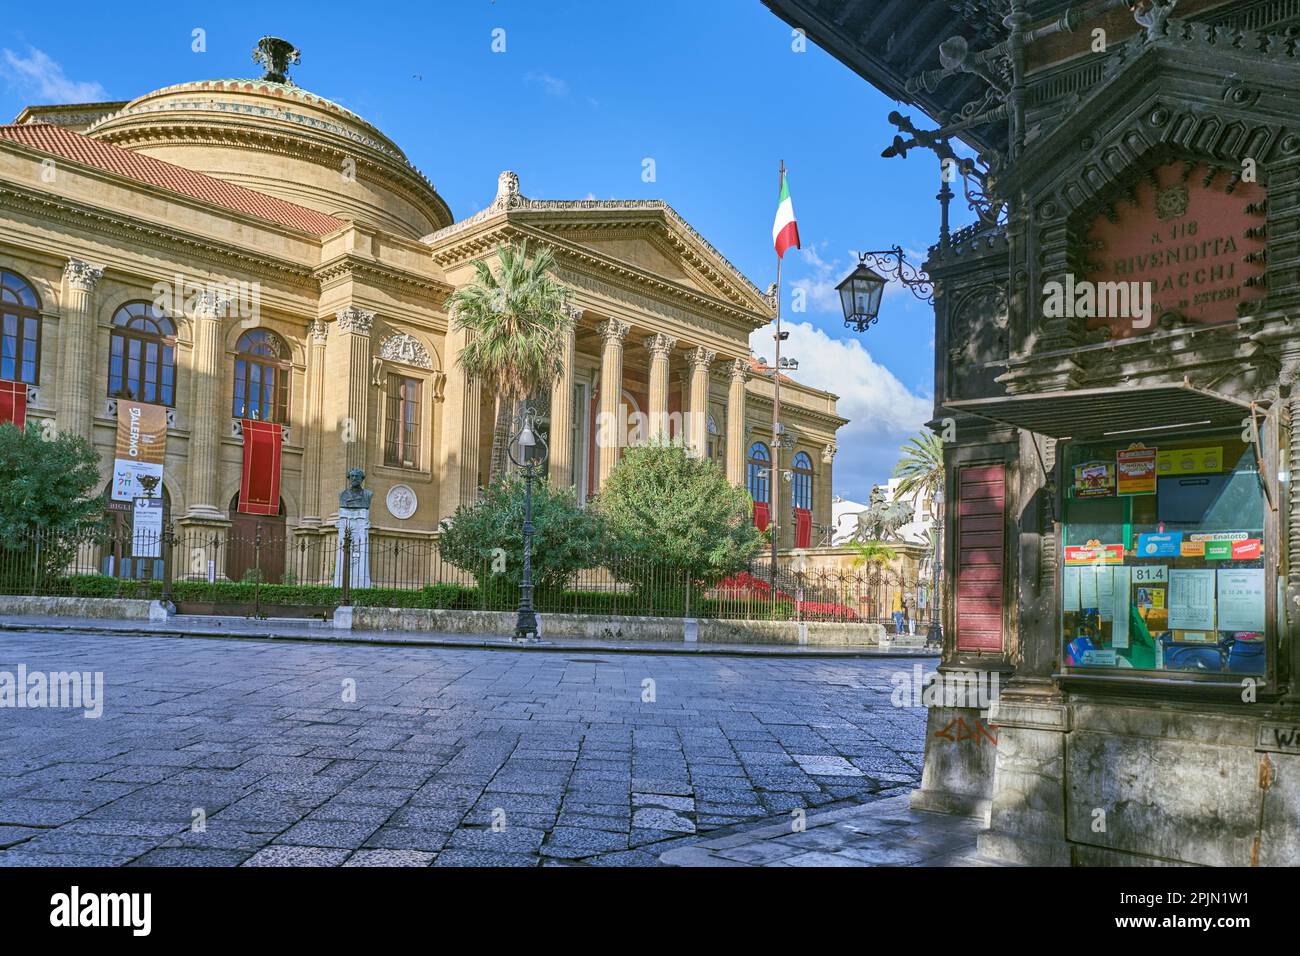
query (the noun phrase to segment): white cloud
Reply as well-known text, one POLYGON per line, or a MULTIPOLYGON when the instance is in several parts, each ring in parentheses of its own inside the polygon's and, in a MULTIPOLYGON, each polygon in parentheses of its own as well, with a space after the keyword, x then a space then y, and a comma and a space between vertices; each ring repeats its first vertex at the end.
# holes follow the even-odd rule
MULTIPOLYGON (((913 393, 885 366, 875 361, 858 339, 835 339, 807 322, 783 322, 782 329, 791 333, 782 347, 783 354, 799 360, 799 369, 790 376, 802 383, 839 395, 838 412, 850 421, 839 434, 885 434, 905 437, 915 432, 932 416, 933 404, 930 399, 913 393)), ((774 356, 773 325, 753 332, 749 342, 756 355, 772 360, 774 356)))
MULTIPOLYGON (((834 488, 844 495, 866 495, 872 483, 885 481, 898 458, 898 448, 908 438, 920 432, 933 414, 933 401, 908 389, 887 367, 875 361, 858 339, 836 339, 807 322, 783 322, 782 329, 791 333, 782 346, 782 354, 799 360, 799 369, 790 376, 802 383, 838 395, 837 412, 850 421, 838 431, 839 452, 834 465, 834 488)), ((774 360, 773 325, 751 333, 750 345, 755 355, 774 360)))
POLYGON ((27 58, 22 57, 7 48, 2 51, 4 66, 2 71, 9 86, 17 89, 26 95, 34 96, 45 102, 58 104, 103 101, 109 98, 101 83, 90 81, 73 81, 66 76, 61 65, 52 59, 43 51, 29 46, 27 58))
POLYGON ((526 82, 541 86, 548 95, 560 98, 566 97, 569 92, 569 84, 564 80, 546 73, 529 72, 525 77, 526 82))

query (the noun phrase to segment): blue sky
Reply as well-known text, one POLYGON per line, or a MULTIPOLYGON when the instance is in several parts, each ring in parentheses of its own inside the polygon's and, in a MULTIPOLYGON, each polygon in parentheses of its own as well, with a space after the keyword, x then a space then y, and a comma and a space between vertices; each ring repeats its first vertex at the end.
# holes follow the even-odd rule
MULTIPOLYGON (((784 269, 785 315, 793 333, 783 352, 801 360, 798 378, 841 395, 840 412, 855 421, 841 430, 834 472, 835 493, 864 502, 872 483, 889 477, 900 444, 928 418, 932 394, 933 322, 931 309, 898 286, 887 294, 880 321, 865 335, 846 331, 832 287, 853 265, 851 250, 903 246, 915 261, 937 235, 937 165, 929 153, 885 161, 878 154, 895 133, 884 118, 896 105, 814 45, 795 53, 790 29, 757 0, 659 0, 649 3, 567 0, 426 0, 422 3, 95 3, 21 4, 0 22, 0 119, 10 120, 25 104, 131 98, 153 89, 193 79, 260 75, 249 55, 259 35, 283 35, 303 51, 294 81, 357 112, 388 133, 434 183, 459 219, 490 203, 499 170, 516 170, 523 194, 540 198, 660 198, 671 204, 761 289, 776 278, 770 232, 776 205, 778 160, 785 160, 804 250, 788 252, 784 269), (191 50, 194 29, 205 30, 206 53, 191 50), (505 53, 492 52, 493 29, 505 30, 505 53), (654 159, 655 182, 642 181, 643 160, 654 159), (792 293, 801 288, 806 310, 792 312, 792 293)), ((751 340, 757 354, 772 358, 770 331, 751 340)))

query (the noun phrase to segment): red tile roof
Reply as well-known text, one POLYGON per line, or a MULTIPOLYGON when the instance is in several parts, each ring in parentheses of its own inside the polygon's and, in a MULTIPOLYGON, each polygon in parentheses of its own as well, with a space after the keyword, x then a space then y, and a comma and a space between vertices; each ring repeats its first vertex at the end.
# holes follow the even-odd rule
POLYGON ((17 125, 0 125, 0 138, 131 179, 297 230, 318 235, 327 234, 345 225, 343 220, 191 170, 97 140, 52 124, 32 123, 17 125))
MULTIPOLYGON (((751 355, 749 359, 751 370, 756 373, 767 377, 771 377, 774 370, 769 366, 761 362, 755 357, 751 355)), ((782 372, 779 376, 780 380, 785 383, 797 384, 794 380, 782 372)))

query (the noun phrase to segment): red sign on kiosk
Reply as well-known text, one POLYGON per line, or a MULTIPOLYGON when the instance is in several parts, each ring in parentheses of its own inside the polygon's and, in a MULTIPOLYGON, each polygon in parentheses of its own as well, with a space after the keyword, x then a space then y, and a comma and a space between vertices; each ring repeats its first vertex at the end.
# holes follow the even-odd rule
POLYGON ((1128 337, 1153 331, 1162 313, 1173 312, 1201 325, 1235 320, 1239 303, 1258 297, 1245 280, 1265 274, 1265 264, 1257 254, 1265 248, 1264 236, 1247 232, 1264 225, 1262 205, 1267 193, 1259 183, 1236 180, 1229 171, 1189 162, 1175 162, 1152 169, 1150 177, 1134 186, 1134 202, 1115 202, 1109 218, 1099 215, 1086 236, 1092 247, 1089 257, 1096 267, 1085 276, 1092 283, 1143 283, 1148 287, 1151 302, 1150 323, 1136 324, 1132 318, 1100 315, 1086 319, 1088 328, 1110 326, 1113 337, 1128 337))

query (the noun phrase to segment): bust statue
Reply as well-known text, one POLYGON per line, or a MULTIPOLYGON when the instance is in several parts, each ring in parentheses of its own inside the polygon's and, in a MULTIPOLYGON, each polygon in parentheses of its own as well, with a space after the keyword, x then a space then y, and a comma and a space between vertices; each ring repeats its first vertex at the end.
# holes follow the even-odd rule
POLYGON ((339 493, 339 503, 340 509, 348 509, 369 510, 374 491, 362 487, 362 483, 365 477, 364 471, 359 468, 354 468, 347 471, 348 487, 339 493))
POLYGON ((351 587, 365 588, 371 586, 369 552, 370 508, 373 491, 362 487, 365 474, 361 468, 352 468, 347 473, 348 485, 339 495, 339 512, 337 524, 337 536, 334 587, 342 587, 344 565, 349 566, 349 581, 351 587))

